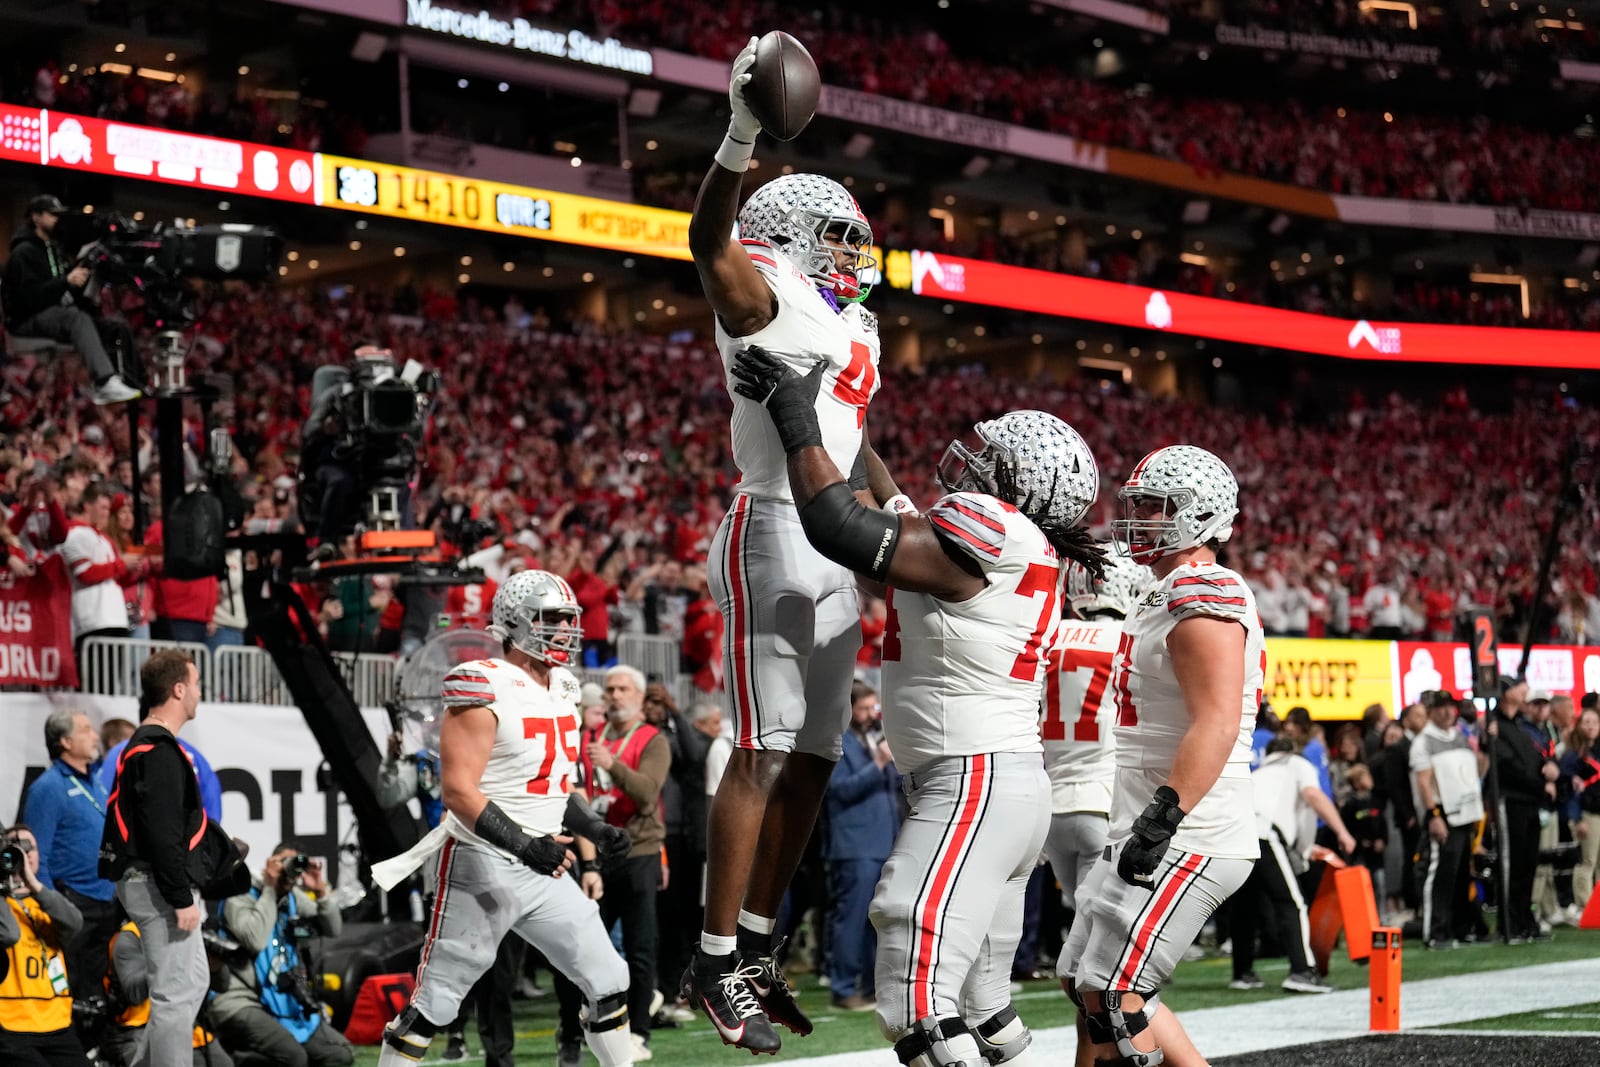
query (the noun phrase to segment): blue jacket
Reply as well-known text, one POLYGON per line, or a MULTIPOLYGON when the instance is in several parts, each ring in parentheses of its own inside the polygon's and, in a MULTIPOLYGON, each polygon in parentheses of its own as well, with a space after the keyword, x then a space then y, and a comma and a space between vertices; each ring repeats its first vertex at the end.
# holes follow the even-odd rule
POLYGON ((58 759, 29 786, 21 819, 34 831, 39 847, 38 879, 46 887, 59 891, 67 889, 96 900, 109 901, 114 897, 115 884, 98 876, 98 855, 105 824, 108 790, 92 772, 83 776, 58 759))
MULTIPOLYGON (((189 756, 196 770, 202 805, 209 819, 220 824, 222 820, 221 791, 220 781, 209 763, 198 749, 179 737, 178 743, 189 756)), ((104 756, 98 772, 100 780, 107 792, 113 788, 118 761, 128 742, 124 741, 118 743, 104 756)))
POLYGON ((881 769, 877 766, 861 735, 853 729, 845 729, 841 757, 833 772, 825 798, 828 826, 824 858, 830 860, 858 859, 882 861, 888 859, 898 828, 899 812, 896 794, 901 777, 892 763, 881 769))
POLYGON ((1325 743, 1319 738, 1313 737, 1308 740, 1301 755, 1310 762, 1317 771, 1320 788, 1331 800, 1333 796, 1333 791, 1327 749, 1325 743))

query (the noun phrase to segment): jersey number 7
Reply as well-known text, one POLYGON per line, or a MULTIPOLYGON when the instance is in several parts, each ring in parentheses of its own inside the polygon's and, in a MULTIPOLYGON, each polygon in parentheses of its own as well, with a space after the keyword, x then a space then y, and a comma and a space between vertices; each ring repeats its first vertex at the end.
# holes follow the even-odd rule
MULTIPOLYGON (((1073 728, 1073 740, 1079 742, 1098 742, 1100 738, 1098 714, 1111 675, 1113 655, 1111 651, 1073 650, 1073 675, 1089 674, 1082 706, 1073 728)), ((1047 741, 1065 741, 1066 737, 1061 694, 1061 660, 1064 654, 1059 649, 1048 655, 1044 721, 1041 725, 1041 739, 1047 741)))
MULTIPOLYGON (((569 715, 556 718, 524 718, 524 735, 526 739, 540 738, 543 742, 543 758, 535 777, 527 782, 527 792, 534 795, 550 796, 551 784, 549 776, 553 766, 558 745, 570 764, 576 763, 578 756, 577 736, 579 728, 578 717, 569 715)), ((558 794, 564 795, 570 792, 570 776, 563 773, 558 794)))

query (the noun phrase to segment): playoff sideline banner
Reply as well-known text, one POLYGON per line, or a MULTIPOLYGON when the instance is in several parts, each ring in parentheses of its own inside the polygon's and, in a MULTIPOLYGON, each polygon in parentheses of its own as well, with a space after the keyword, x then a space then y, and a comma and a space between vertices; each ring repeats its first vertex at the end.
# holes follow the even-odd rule
MULTIPOLYGON (((248 867, 257 874, 271 849, 280 842, 295 842, 310 856, 322 858, 329 873, 340 871, 338 844, 354 840, 352 812, 339 795, 323 793, 316 784, 317 770, 324 758, 299 708, 250 704, 201 702, 196 719, 179 734, 205 756, 221 781, 224 830, 249 844, 248 867)), ((0 746, 0 824, 8 825, 20 819, 26 786, 50 764, 44 745, 44 720, 56 709, 83 710, 97 726, 112 717, 137 722, 137 699, 57 692, 0 694, 0 717, 7 743, 0 746)), ((381 750, 390 727, 382 709, 363 709, 363 718, 381 750)))

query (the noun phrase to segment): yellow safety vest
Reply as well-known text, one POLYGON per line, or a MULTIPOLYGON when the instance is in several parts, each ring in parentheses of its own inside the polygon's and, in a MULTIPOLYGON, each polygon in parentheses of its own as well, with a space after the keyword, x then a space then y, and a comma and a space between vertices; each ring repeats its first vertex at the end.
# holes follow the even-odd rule
POLYGON ((72 997, 68 994, 55 992, 49 973, 53 963, 64 974, 64 959, 52 921, 32 896, 21 898, 7 897, 21 932, 20 940, 8 950, 9 964, 8 972, 0 985, 0 1029, 16 1033, 49 1033, 67 1029, 71 1024, 72 997))
MULTIPOLYGON (((138 1028, 147 1025, 150 1016, 151 1004, 148 998, 139 1003, 127 1006, 115 1019, 116 1025, 123 1028, 138 1028)), ((140 936, 137 925, 129 919, 113 935, 108 945, 108 954, 110 961, 104 981, 108 996, 112 994, 112 983, 116 981, 114 962, 114 951, 117 938, 124 932, 131 933, 135 938, 140 936)), ((197 1024, 193 1029, 192 1048, 201 1050, 214 1039, 214 1035, 197 1024)))

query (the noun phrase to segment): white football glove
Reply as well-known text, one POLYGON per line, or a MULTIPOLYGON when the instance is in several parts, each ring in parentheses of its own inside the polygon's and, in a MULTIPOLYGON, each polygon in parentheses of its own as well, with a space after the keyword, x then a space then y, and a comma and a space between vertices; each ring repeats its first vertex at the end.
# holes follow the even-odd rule
POLYGON ((761 125, 745 100, 743 91, 752 78, 750 71, 755 62, 758 37, 752 36, 747 44, 734 60, 730 76, 729 97, 732 115, 729 132, 735 139, 751 143, 761 131, 761 125))

